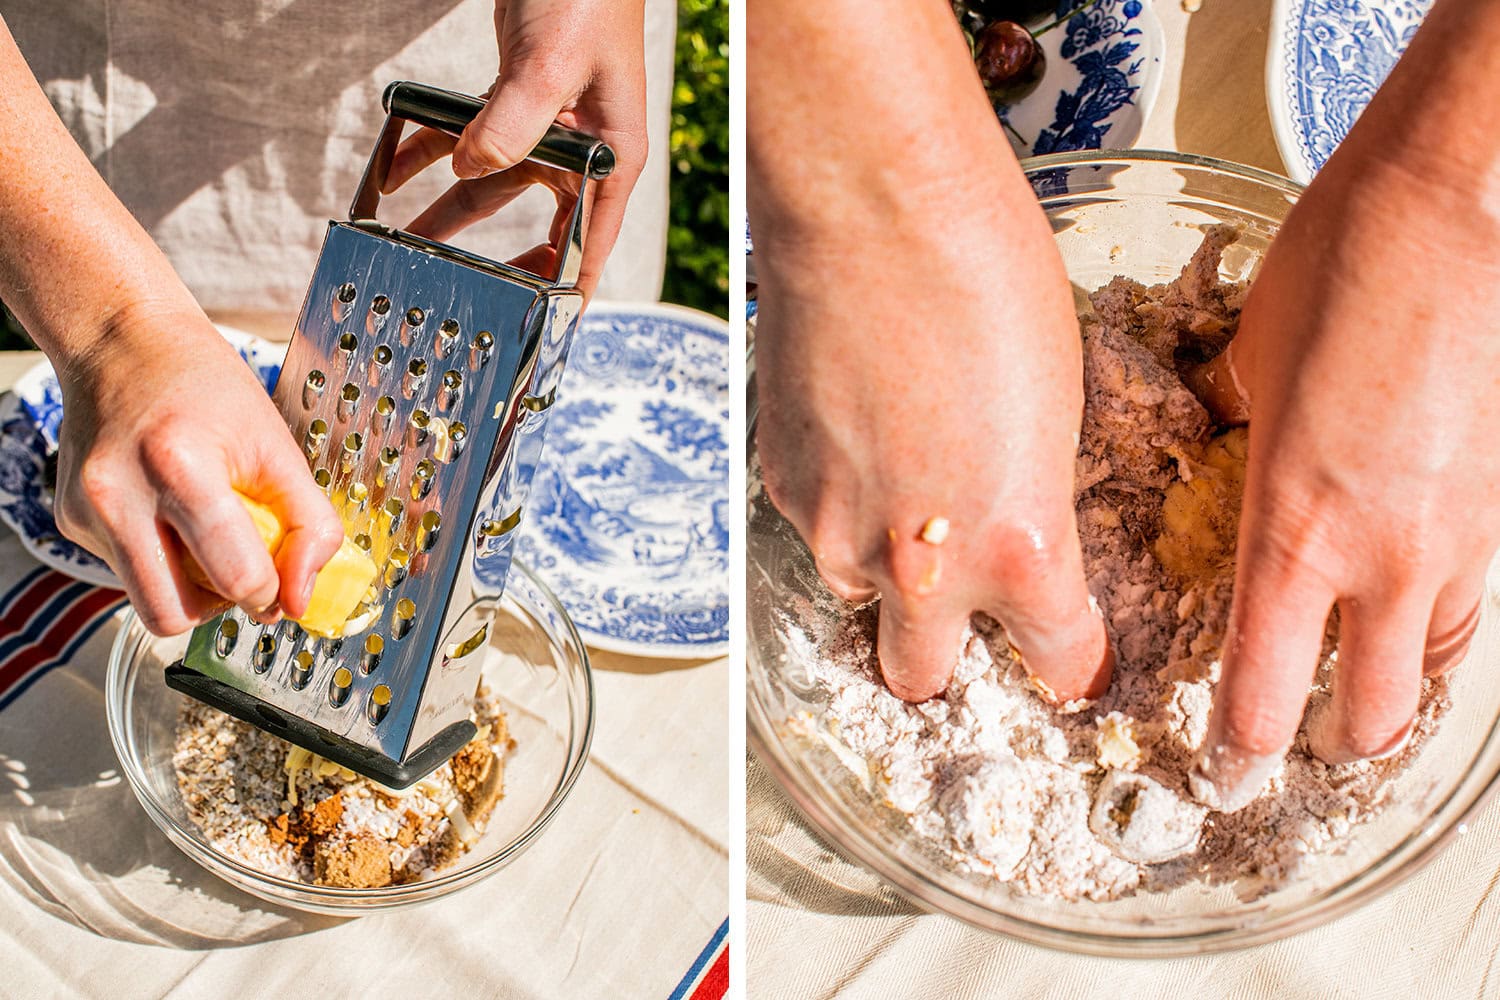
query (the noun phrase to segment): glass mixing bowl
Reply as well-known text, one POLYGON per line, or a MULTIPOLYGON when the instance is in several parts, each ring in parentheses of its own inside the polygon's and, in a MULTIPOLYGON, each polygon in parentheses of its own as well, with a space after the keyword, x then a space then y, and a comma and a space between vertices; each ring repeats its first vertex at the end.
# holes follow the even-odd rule
MULTIPOLYGON (((1500 691, 1492 609, 1489 600, 1468 661, 1451 678, 1452 709, 1394 788, 1394 805, 1359 829, 1345 853, 1312 858, 1297 882, 1254 900, 1241 900, 1229 886, 1190 885, 1109 902, 1073 902, 1025 896, 988 877, 961 872, 936 846, 918 836, 862 772, 864 764, 840 744, 825 722, 827 695, 808 672, 801 629, 842 608, 822 584, 802 540, 756 486, 754 379, 748 404, 750 495, 747 534, 747 721, 751 745, 803 814, 833 844, 924 907, 1035 943, 1076 951, 1117 956, 1177 956, 1258 944, 1332 920, 1420 870, 1458 832, 1490 793, 1500 769, 1500 691)), ((1024 163, 1051 223, 1073 284, 1090 292, 1120 274, 1150 284, 1173 279, 1197 247, 1205 225, 1238 222, 1245 236, 1226 253, 1221 275, 1234 280, 1252 277, 1271 239, 1302 189, 1291 181, 1259 170, 1196 156, 1141 151, 1052 155, 1024 163)))
POLYGON ((434 899, 474 884, 511 863, 545 829, 577 779, 586 761, 593 725, 593 688, 587 654, 578 633, 557 598, 527 568, 514 563, 491 630, 495 647, 484 661, 484 678, 503 704, 516 745, 505 761, 505 791, 480 839, 450 867, 415 883, 370 889, 317 886, 264 873, 215 849, 188 816, 176 784, 172 758, 181 694, 165 686, 161 669, 183 655, 187 635, 164 639, 150 635, 130 613, 111 650, 105 685, 108 730, 125 776, 148 815, 176 846, 205 868, 236 887, 273 902, 317 913, 346 916, 434 899))

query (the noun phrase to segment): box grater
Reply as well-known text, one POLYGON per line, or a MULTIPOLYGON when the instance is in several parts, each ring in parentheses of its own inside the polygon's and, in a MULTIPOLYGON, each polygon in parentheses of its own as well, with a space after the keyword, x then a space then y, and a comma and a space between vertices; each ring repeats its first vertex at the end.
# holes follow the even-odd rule
POLYGON ((546 277, 385 226, 374 219, 384 181, 407 121, 458 134, 484 105, 479 99, 402 81, 383 95, 387 116, 346 222, 332 220, 275 389, 275 401, 353 539, 379 566, 374 599, 361 604, 343 638, 317 637, 289 620, 262 627, 236 608, 194 630, 184 659, 166 669, 168 685, 393 788, 406 787, 438 766, 475 735, 469 714, 500 586, 480 581, 502 581, 583 296, 577 289, 591 183, 609 175, 615 160, 607 144, 556 125, 527 158, 558 171, 556 187, 571 201, 569 220, 557 238, 557 275, 546 277))

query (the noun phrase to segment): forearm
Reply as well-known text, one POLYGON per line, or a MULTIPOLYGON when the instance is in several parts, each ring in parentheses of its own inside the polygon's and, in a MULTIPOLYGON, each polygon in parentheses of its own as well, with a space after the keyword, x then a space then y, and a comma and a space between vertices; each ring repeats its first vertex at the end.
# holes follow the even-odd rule
POLYGON ((93 353, 105 332, 117 325, 123 309, 151 308, 151 301, 181 298, 181 286, 163 255, 115 197, 53 111, 4 24, 0 20, 0 233, 5 234, 0 255, 0 295, 55 363, 66 366, 93 353))
POLYGON ((1035 201, 979 82, 963 38, 947 4, 884 0, 836 0, 812 5, 795 0, 750 0, 747 10, 747 140, 750 210, 760 246, 793 239, 804 249, 830 234, 837 240, 902 225, 911 217, 930 229, 934 217, 971 210, 1037 214, 1035 201))

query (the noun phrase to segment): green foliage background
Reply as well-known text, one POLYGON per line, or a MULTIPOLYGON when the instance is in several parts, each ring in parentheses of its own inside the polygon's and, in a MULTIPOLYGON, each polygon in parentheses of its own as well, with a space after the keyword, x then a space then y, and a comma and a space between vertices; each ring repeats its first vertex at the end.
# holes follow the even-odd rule
MULTIPOLYGON (((680 0, 679 8, 670 146, 670 210, 666 272, 662 299, 728 317, 728 0, 680 0)), ((0 303, 0 350, 27 349, 31 343, 10 312, 0 303)))
POLYGON ((671 129, 670 219, 663 299, 728 317, 728 0, 679 0, 675 76, 671 129))

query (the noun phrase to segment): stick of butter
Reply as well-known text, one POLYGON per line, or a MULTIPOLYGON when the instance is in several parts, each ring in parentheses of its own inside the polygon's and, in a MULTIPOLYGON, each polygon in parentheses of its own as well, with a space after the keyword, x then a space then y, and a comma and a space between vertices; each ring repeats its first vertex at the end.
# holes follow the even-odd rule
MULTIPOLYGON (((345 536, 337 552, 317 574, 311 598, 304 614, 295 621, 311 634, 336 638, 343 634, 346 623, 371 587, 377 574, 377 568, 369 555, 345 536)), ((273 511, 255 500, 239 495, 269 553, 274 558, 284 537, 285 531, 273 511)), ((195 559, 189 554, 183 564, 188 578, 199 585, 212 590, 212 585, 195 559)))

